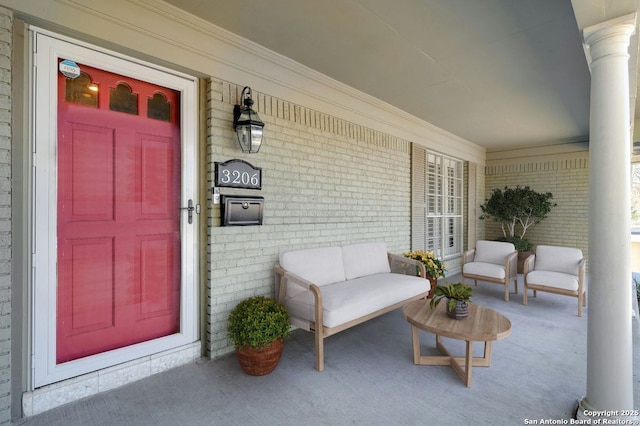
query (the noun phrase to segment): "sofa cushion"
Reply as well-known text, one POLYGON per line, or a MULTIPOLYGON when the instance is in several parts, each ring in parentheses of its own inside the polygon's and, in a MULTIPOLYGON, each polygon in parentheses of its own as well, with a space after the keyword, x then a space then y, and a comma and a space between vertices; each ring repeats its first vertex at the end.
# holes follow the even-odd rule
POLYGON ((467 263, 463 265, 463 273, 470 275, 476 275, 498 279, 502 280, 505 279, 506 273, 504 265, 498 265, 491 263, 479 262, 475 262, 467 263))
POLYGON ((549 271, 539 271, 535 270, 528 273, 526 277, 527 285, 539 285, 563 289, 571 291, 578 291, 578 277, 575 275, 549 271))
MULTIPOLYGON (((428 293, 429 289, 429 281, 422 278, 394 273, 382 273, 322 286, 323 310, 323 322, 325 327, 334 327, 377 311, 416 296, 428 293)), ((309 321, 314 321, 314 297, 310 291, 306 291, 284 301, 284 303, 291 316, 303 318, 309 321)))
POLYGON ((322 248, 316 248, 297 250, 282 253, 278 259, 282 268, 320 286, 337 282, 344 281, 345 277, 341 247, 326 247, 322 248))
POLYGON ((536 248, 536 253, 534 269, 542 271, 550 271, 568 274, 578 276, 579 264, 583 257, 582 251, 576 248, 539 245, 536 248))
POLYGON ((515 246, 511 243, 507 242, 491 241, 479 240, 476 244, 474 262, 479 262, 490 263, 504 266, 507 256, 508 256, 515 251, 515 246))
POLYGON ((346 245, 342 247, 345 277, 347 280, 380 273, 389 273, 390 269, 386 247, 384 243, 364 243, 358 244, 346 245))

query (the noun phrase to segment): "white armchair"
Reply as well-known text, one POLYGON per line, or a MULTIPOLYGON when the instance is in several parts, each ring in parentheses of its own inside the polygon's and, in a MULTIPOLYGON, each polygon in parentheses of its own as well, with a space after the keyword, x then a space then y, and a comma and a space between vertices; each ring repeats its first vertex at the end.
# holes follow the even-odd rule
POLYGON ((484 281, 504 285, 505 289, 504 300, 509 301, 509 286, 511 281, 514 280, 514 289, 516 294, 518 293, 517 272, 517 252, 513 243, 481 240, 477 241, 476 248, 468 251, 463 254, 462 263, 462 280, 469 279, 473 279, 476 286, 478 281, 484 281))
POLYGON ((577 297, 578 301, 578 316, 582 317, 582 309, 586 304, 585 271, 585 261, 581 250, 576 248, 538 245, 535 254, 528 257, 524 265, 524 287, 523 304, 527 305, 528 290, 532 288, 534 297, 537 295, 537 291, 543 291, 552 293, 577 297))

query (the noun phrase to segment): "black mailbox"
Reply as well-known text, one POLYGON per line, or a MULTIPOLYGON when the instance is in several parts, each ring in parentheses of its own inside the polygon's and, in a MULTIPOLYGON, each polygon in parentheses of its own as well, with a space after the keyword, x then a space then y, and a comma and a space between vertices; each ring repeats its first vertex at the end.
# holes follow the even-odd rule
POLYGON ((221 226, 235 226, 262 225, 263 220, 264 202, 264 198, 257 196, 222 196, 221 209, 221 226))

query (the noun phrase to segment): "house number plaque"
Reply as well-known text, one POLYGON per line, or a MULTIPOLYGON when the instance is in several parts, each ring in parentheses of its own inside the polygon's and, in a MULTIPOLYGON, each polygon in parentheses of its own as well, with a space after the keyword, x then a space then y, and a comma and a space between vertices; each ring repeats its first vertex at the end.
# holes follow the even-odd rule
POLYGON ((260 190, 262 186, 262 172, 261 168, 255 167, 246 161, 238 159, 234 159, 223 163, 215 162, 215 185, 218 187, 227 187, 249 189, 256 189, 260 190))

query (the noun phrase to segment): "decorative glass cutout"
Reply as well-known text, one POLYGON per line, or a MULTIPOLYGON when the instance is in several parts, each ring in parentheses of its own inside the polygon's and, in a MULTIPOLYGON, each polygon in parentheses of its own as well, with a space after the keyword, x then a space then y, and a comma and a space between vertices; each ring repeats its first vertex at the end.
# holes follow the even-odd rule
POLYGON ((92 82, 88 74, 81 72, 81 75, 74 79, 65 79, 65 100, 72 103, 96 107, 98 106, 98 86, 92 82))
POLYGON ((122 112, 137 115, 138 113, 138 95, 133 93, 130 87, 124 83, 119 83, 115 89, 110 89, 110 99, 109 106, 110 110, 122 112))
POLYGON ((159 92, 156 92, 153 97, 147 99, 147 114, 148 118, 170 122, 171 118, 170 111, 171 113, 170 103, 166 101, 166 96, 159 92))

